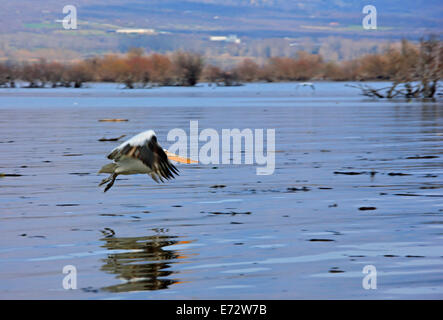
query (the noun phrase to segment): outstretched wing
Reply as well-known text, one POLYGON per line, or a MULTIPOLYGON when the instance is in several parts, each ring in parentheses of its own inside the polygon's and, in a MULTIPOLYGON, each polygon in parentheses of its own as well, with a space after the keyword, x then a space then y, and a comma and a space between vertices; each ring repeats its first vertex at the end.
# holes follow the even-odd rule
POLYGON ((163 182, 163 178, 168 180, 174 178, 174 174, 178 176, 178 170, 168 159, 167 155, 158 143, 154 131, 145 131, 135 136, 129 140, 123 143, 112 151, 108 156, 108 158, 117 162, 123 157, 129 157, 140 160, 141 162, 152 170, 151 176, 155 181, 159 182, 158 179, 163 182))

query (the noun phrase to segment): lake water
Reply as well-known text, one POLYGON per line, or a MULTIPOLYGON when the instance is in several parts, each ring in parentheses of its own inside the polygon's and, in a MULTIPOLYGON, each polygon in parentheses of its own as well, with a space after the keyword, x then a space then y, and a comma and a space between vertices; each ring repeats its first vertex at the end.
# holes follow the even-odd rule
POLYGON ((365 98, 344 83, 318 83, 315 90, 286 82, 229 87, 164 88, 125 90, 113 84, 95 84, 83 89, 0 89, 0 298, 53 299, 401 299, 443 299, 443 102, 379 101, 365 98), (147 129, 155 129, 160 144, 167 149, 172 143, 165 138, 171 129, 180 128, 188 133, 191 120, 198 120, 199 129, 275 129, 275 170, 273 175, 256 175, 257 165, 235 164, 177 164, 181 176, 159 185, 146 175, 120 176, 107 194, 97 185, 105 176, 96 173, 107 162, 106 155, 121 142, 98 139, 133 135, 147 129), (63 267, 73 265, 77 272, 77 290, 65 290, 63 267), (364 267, 370 265, 376 269, 376 289, 363 289, 364 267), (106 118, 123 118, 126 122, 99 122, 106 118))

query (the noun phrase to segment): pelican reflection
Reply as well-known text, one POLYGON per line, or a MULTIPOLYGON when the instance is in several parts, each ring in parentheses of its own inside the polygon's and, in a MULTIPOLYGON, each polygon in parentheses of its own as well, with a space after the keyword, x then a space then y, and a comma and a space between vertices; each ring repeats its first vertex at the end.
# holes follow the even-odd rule
POLYGON ((163 249, 164 247, 181 243, 188 243, 188 241, 179 241, 177 236, 157 235, 152 236, 134 237, 122 237, 108 236, 101 239, 104 243, 103 247, 114 252, 108 254, 107 258, 103 259, 104 263, 100 270, 113 274, 117 274, 116 278, 124 281, 123 283, 102 288, 102 290, 113 292, 123 292, 167 289, 170 285, 180 282, 173 277, 178 273, 171 270, 171 265, 178 262, 178 259, 186 258, 186 256, 182 255, 176 250, 163 249))

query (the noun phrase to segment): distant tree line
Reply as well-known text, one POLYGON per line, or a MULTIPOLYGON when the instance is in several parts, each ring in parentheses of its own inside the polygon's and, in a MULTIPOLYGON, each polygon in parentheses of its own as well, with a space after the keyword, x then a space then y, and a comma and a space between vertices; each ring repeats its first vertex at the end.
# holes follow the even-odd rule
POLYGON ((21 63, 10 61, 0 63, 0 87, 16 87, 18 81, 25 82, 24 86, 29 88, 62 87, 68 87, 81 88, 85 82, 112 82, 124 84, 126 88, 142 88, 155 85, 160 86, 194 86, 200 79, 205 64, 201 55, 187 52, 176 52, 170 56, 159 54, 143 55, 143 49, 131 49, 125 56, 111 54, 87 59, 71 63, 48 62, 43 59, 36 62, 25 62, 21 63))
POLYGON ((391 81, 393 86, 376 90, 364 85, 358 86, 365 95, 383 98, 392 98, 397 96, 414 97, 433 97, 443 72, 443 45, 435 36, 416 45, 404 40, 399 48, 391 48, 380 54, 369 54, 353 60, 339 62, 325 61, 321 55, 300 51, 293 57, 271 57, 262 65, 257 64, 254 60, 246 58, 230 69, 223 69, 217 66, 205 63, 203 56, 195 53, 179 51, 171 54, 155 54, 145 55, 142 49, 134 48, 124 55, 110 54, 70 63, 48 62, 44 60, 30 63, 26 62, 21 63, 9 61, 0 63, 0 87, 16 87, 19 80, 29 88, 56 87, 81 87, 86 82, 109 82, 122 83, 127 88, 142 88, 156 86, 193 86, 201 81, 224 86, 239 85, 245 82, 309 81, 313 80, 350 81, 391 81))

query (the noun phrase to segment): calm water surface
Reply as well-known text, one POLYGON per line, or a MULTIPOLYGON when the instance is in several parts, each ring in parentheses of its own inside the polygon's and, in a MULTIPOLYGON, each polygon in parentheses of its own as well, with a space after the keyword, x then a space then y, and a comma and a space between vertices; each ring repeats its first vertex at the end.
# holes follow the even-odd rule
POLYGON ((340 83, 319 83, 315 91, 292 84, 257 84, 228 88, 165 88, 138 90, 124 90, 108 84, 97 84, 85 89, 0 89, 0 173, 7 174, 0 177, 0 298, 51 299, 246 299, 344 298, 375 299, 443 298, 443 106, 441 102, 374 101, 359 96, 359 92, 340 83), (178 127, 189 133, 189 120, 198 120, 200 129, 272 128, 276 130, 276 167, 273 175, 258 176, 254 165, 204 164, 178 165, 181 174, 176 180, 159 185, 146 176, 121 176, 107 194, 97 186, 103 177, 96 173, 107 161, 106 154, 121 142, 99 142, 104 137, 130 136, 146 129, 154 129, 163 147, 168 148, 167 132, 178 127), (377 290, 366 290, 362 287, 363 267, 371 264, 377 269, 377 290), (77 267, 77 290, 63 290, 63 268, 66 264, 77 267), (98 122, 105 118, 125 118, 128 122, 98 122))

